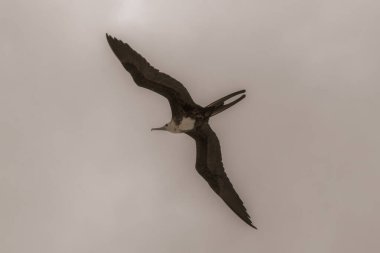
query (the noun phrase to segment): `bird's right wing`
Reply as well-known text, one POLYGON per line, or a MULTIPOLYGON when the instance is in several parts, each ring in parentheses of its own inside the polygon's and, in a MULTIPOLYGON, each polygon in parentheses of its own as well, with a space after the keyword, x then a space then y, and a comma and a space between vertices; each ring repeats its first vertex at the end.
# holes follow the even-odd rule
POLYGON ((132 76, 137 85, 151 90, 160 94, 168 99, 174 116, 179 113, 178 110, 184 108, 198 107, 198 105, 194 102, 186 88, 178 81, 166 74, 151 66, 147 60, 134 50, 126 43, 111 36, 107 34, 107 40, 111 48, 124 67, 132 76))
POLYGON ((247 211, 226 174, 223 166, 220 145, 219 141, 216 135, 209 125, 208 122, 195 131, 186 133, 196 140, 196 168, 198 172, 208 183, 211 187, 236 214, 245 222, 252 227, 256 228, 253 224, 247 211))

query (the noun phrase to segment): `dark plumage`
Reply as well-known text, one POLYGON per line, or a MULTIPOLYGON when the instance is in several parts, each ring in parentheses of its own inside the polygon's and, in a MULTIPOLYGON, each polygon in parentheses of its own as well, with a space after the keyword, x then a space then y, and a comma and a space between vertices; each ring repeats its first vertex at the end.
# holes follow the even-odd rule
POLYGON ((172 121, 160 128, 156 128, 151 130, 166 130, 175 133, 184 133, 192 137, 196 143, 196 169, 201 176, 206 180, 211 187, 236 214, 245 222, 252 227, 256 228, 252 223, 246 209, 238 195, 234 189, 226 174, 223 166, 219 140, 209 125, 209 118, 221 112, 242 100, 245 96, 244 94, 235 100, 226 104, 225 101, 237 95, 244 93, 245 90, 235 92, 216 101, 205 107, 203 107, 195 103, 186 89, 181 83, 168 75, 159 71, 152 66, 139 54, 131 48, 128 44, 110 36, 107 34, 107 39, 111 48, 126 70, 131 74, 133 79, 137 85, 151 90, 167 98, 171 107, 172 115, 172 121))

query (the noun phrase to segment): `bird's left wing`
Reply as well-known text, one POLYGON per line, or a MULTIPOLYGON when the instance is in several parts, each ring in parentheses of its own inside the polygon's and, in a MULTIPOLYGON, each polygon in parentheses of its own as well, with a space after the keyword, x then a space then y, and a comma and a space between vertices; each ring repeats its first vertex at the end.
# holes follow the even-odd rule
POLYGON ((111 48, 124 67, 132 76, 137 85, 151 90, 167 98, 168 99, 174 116, 179 113, 178 110, 182 108, 187 108, 198 107, 198 105, 194 102, 186 88, 178 81, 166 74, 151 66, 147 60, 134 50, 126 43, 111 36, 107 34, 107 40, 111 48))
POLYGON ((201 127, 195 131, 186 133, 196 140, 196 168, 198 172, 208 183, 211 187, 236 214, 245 222, 252 227, 256 228, 253 224, 247 211, 226 174, 223 166, 220 145, 219 141, 216 135, 209 125, 208 123, 201 125, 201 127))

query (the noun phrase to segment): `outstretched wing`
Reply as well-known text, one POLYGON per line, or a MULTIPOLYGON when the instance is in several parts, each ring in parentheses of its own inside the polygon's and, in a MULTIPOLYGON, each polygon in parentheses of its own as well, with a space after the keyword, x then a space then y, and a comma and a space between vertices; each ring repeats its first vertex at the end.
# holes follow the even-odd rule
POLYGON ((196 140, 196 169, 201 176, 206 180, 211 187, 223 200, 242 220, 252 227, 256 228, 252 223, 245 207, 244 206, 242 201, 234 189, 226 174, 223 166, 220 145, 218 138, 209 125, 206 123, 197 130, 192 132, 186 133, 196 140))
POLYGON ((137 85, 151 90, 167 98, 169 101, 172 111, 173 116, 176 117, 180 115, 183 108, 188 108, 199 107, 193 100, 185 87, 178 81, 150 65, 147 60, 143 58, 140 54, 133 50, 128 44, 121 41, 106 34, 107 40, 111 48, 124 67, 132 76, 137 85))

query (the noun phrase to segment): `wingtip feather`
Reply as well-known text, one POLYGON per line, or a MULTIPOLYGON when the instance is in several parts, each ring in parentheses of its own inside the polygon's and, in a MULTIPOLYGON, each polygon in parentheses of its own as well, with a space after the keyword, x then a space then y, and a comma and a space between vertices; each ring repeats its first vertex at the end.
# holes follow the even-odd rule
POLYGON ((248 225, 257 230, 257 227, 253 224, 251 220, 249 218, 249 222, 247 222, 248 225))

